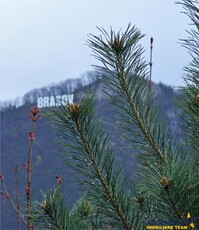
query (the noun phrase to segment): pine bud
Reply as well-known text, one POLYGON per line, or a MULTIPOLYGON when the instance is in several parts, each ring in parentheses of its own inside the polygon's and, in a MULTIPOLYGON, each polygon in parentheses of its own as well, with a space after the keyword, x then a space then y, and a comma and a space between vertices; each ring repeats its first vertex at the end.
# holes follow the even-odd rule
POLYGON ((163 176, 161 180, 160 181, 160 182, 165 188, 169 188, 168 187, 170 183, 170 178, 168 178, 164 176, 163 176))
POLYGON ((150 156, 151 155, 150 151, 147 151, 146 154, 146 156, 150 156))
POLYGON ((90 210, 91 212, 92 207, 90 202, 89 201, 85 201, 85 211, 89 212, 90 210))
POLYGON ((41 206, 44 210, 48 210, 50 207, 49 203, 47 203, 46 199, 42 205, 41 203, 41 206))
POLYGON ((79 113, 80 105, 75 103, 72 103, 69 107, 69 109, 72 115, 77 115, 79 113))
POLYGON ((187 187, 188 191, 191 191, 193 189, 193 185, 191 184, 187 187))
POLYGON ((117 34, 117 36, 114 36, 114 39, 110 39, 112 40, 108 42, 111 47, 115 52, 117 55, 122 53, 124 49, 124 42, 125 42, 123 37, 120 38, 120 34, 117 34))
POLYGON ((150 42, 151 46, 153 43, 153 37, 151 37, 150 42))

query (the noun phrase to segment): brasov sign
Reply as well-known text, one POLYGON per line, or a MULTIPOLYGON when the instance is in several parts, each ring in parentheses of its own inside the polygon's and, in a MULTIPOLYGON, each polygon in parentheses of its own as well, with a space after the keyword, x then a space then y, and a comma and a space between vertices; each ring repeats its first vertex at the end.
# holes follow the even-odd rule
POLYGON ((67 105, 68 103, 72 103, 73 101, 74 94, 73 96, 73 94, 70 94, 66 95, 60 95, 54 96, 38 97, 37 102, 38 109, 39 108, 54 107, 63 105, 67 105))

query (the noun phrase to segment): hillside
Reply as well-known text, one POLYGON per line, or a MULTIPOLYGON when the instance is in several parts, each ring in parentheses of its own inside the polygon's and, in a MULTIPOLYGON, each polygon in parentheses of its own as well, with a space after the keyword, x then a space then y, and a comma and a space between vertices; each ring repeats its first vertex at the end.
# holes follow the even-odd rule
MULTIPOLYGON (((44 87, 40 89, 33 90, 25 95, 21 106, 4 106, 1 113, 1 171, 4 176, 10 194, 14 197, 15 191, 15 187, 14 170, 17 163, 19 167, 19 180, 21 203, 25 203, 26 171, 22 165, 27 162, 29 146, 28 134, 31 128, 31 122, 29 118, 29 109, 36 104, 38 97, 49 97, 57 95, 64 95, 73 94, 73 100, 76 101, 82 95, 91 90, 96 93, 96 106, 97 114, 101 119, 106 130, 111 136, 111 143, 116 154, 117 159, 125 166, 127 173, 136 172, 136 165, 135 152, 130 151, 120 136, 120 132, 115 126, 115 120, 113 116, 113 109, 109 102, 106 101, 106 96, 103 92, 103 86, 95 76, 95 73, 90 72, 87 80, 83 85, 82 80, 67 81, 48 87, 44 87)), ((41 190, 45 191, 50 188, 56 185, 55 175, 59 175, 64 178, 63 185, 63 189, 67 202, 71 206, 81 193, 74 181, 77 177, 73 172, 64 165, 64 160, 63 156, 59 150, 59 145, 54 141, 59 139, 58 135, 44 115, 49 108, 40 108, 41 117, 36 124, 36 139, 33 148, 33 158, 34 170, 32 176, 33 199, 41 199, 41 190)), ((173 100, 177 94, 171 87, 161 84, 153 84, 153 88, 155 92, 155 98, 163 116, 168 123, 168 128, 174 132, 177 142, 182 135, 179 125, 179 121, 177 117, 178 112, 173 100)), ((7 200, 1 199, 1 229, 15 229, 17 221, 16 215, 7 200)))

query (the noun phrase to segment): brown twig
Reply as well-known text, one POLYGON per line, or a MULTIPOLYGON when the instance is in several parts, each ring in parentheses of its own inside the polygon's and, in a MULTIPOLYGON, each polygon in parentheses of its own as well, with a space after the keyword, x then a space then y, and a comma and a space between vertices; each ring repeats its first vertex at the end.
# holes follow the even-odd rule
POLYGON ((20 212, 19 214, 19 212, 10 195, 8 192, 6 185, 4 181, 4 179, 2 175, 1 176, 1 181, 3 188, 5 192, 5 194, 3 194, 1 191, 1 195, 5 195, 3 196, 10 201, 10 202, 17 214, 24 223, 26 226, 27 224, 27 223, 21 214, 20 212))
POLYGON ((16 198, 17 202, 16 207, 18 211, 17 216, 18 214, 18 230, 22 229, 21 228, 21 224, 20 211, 20 201, 19 197, 18 182, 18 165, 16 165, 15 172, 15 177, 16 191, 16 198))
POLYGON ((31 213, 32 205, 31 196, 32 198, 31 184, 32 162, 32 155, 33 145, 34 137, 33 139, 34 129, 34 124, 33 122, 32 130, 29 134, 30 141, 29 156, 28 160, 27 175, 27 185, 26 189, 27 201, 27 225, 28 223, 27 228, 28 230, 33 229, 33 227, 31 223, 31 213))
POLYGON ((35 133, 34 131, 35 127, 35 123, 39 118, 40 117, 39 113, 39 109, 35 106, 29 111, 31 112, 29 116, 32 121, 32 128, 30 132, 29 133, 30 144, 29 151, 28 162, 27 166, 26 163, 24 166, 27 171, 27 185, 26 189, 27 201, 27 228, 28 230, 32 230, 34 229, 34 225, 31 222, 32 203, 32 199, 31 201, 32 195, 31 180, 31 176, 33 168, 32 162, 33 148, 33 143, 35 139, 35 133))

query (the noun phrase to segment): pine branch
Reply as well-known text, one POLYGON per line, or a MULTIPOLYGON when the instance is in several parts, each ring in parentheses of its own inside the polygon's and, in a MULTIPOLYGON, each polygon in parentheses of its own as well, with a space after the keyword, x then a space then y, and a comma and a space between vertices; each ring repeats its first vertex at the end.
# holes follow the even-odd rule
POLYGON ((52 113, 51 116, 55 124, 62 135, 62 144, 65 148, 62 150, 65 152, 66 164, 75 169, 80 174, 84 175, 84 178, 80 180, 87 188, 89 196, 94 204, 101 209, 105 219, 110 223, 125 229, 132 229, 135 218, 133 219, 136 212, 135 208, 132 207, 132 195, 128 178, 123 175, 123 172, 114 158, 112 153, 112 149, 108 146, 108 141, 109 139, 101 127, 99 120, 94 117, 94 107, 93 96, 87 96, 82 99, 80 104, 69 104, 67 108, 60 108, 52 113))
POLYGON ((60 189, 60 185, 58 188, 53 191, 50 191, 46 193, 48 194, 43 194, 44 199, 43 203, 35 202, 33 208, 33 214, 32 218, 35 223, 35 224, 39 224, 39 226, 45 229, 57 229, 62 230, 67 229, 68 217, 69 213, 67 208, 64 204, 63 197, 61 194, 60 189))
MULTIPOLYGON (((89 34, 88 45, 93 49, 93 56, 101 62, 102 66, 94 66, 102 73, 106 87, 105 91, 112 103, 116 106, 119 126, 123 132, 128 144, 132 144, 132 147, 137 146, 136 150, 139 157, 139 167, 138 196, 133 190, 131 181, 124 174, 113 155, 112 150, 109 146, 109 138, 103 130, 99 121, 95 116, 93 96, 89 95, 84 97, 79 104, 75 103, 56 109, 49 115, 60 132, 60 139, 67 164, 81 175, 80 182, 88 192, 89 202, 99 211, 104 223, 118 229, 143 229, 146 218, 166 219, 171 220, 178 218, 184 225, 188 225, 185 217, 189 211, 194 215, 198 214, 199 200, 198 191, 199 187, 198 178, 198 168, 192 167, 189 163, 194 160, 198 161, 198 122, 198 65, 198 32, 190 31, 190 39, 184 40, 184 46, 187 46, 193 59, 189 67, 184 68, 187 72, 187 87, 181 91, 182 108, 185 113, 186 130, 191 131, 188 135, 189 143, 188 150, 192 151, 196 158, 187 157, 181 143, 175 144, 173 136, 168 134, 166 126, 160 117, 156 105, 153 101, 153 95, 148 79, 147 64, 142 60, 143 49, 138 43, 142 36, 139 30, 129 25, 124 33, 116 33, 111 29, 110 35, 103 29, 98 28, 103 35, 97 36, 89 34)), ((184 8, 198 30, 198 8, 194 5, 196 1, 184 0, 184 8)), ((47 215, 51 221, 55 221, 54 225, 62 229, 63 225, 58 224, 58 217, 54 218, 52 210, 47 215)), ((67 218, 78 216, 67 211, 67 218)), ((54 207, 60 211, 56 212, 65 213, 57 207, 57 200, 54 207)), ((89 221, 91 228, 95 227, 89 221)), ((79 209, 76 213, 82 213, 79 209)))
POLYGON ((35 202, 33 207, 34 213, 33 218, 35 222, 40 228, 44 229, 63 230, 80 229, 85 230, 90 229, 95 223, 95 221, 98 217, 95 210, 89 201, 87 201, 84 196, 78 201, 74 205, 72 210, 70 211, 66 205, 63 196, 61 192, 61 186, 59 186, 53 190, 48 191, 46 194, 43 194, 44 201, 42 203, 38 202, 35 202))
POLYGON ((199 6, 197 1, 185 0, 182 2, 178 2, 178 4, 181 4, 185 11, 183 12, 191 19, 192 25, 195 28, 188 31, 188 39, 181 39, 181 45, 186 48, 192 59, 188 66, 184 68, 185 73, 184 78, 186 85, 185 87, 181 88, 178 98, 178 103, 182 110, 182 118, 184 122, 183 128, 185 131, 187 148, 190 153, 191 151, 191 156, 195 156, 192 158, 192 162, 196 167, 197 172, 199 173, 198 169, 199 163, 199 158, 198 154, 199 150, 199 141, 198 143, 199 137, 199 102, 199 6))
MULTIPOLYGON (((101 34, 105 37, 99 36, 99 37, 92 35, 89 36, 88 44, 92 49, 96 58, 101 61, 102 66, 94 66, 99 70, 103 72, 105 69, 110 75, 103 78, 107 87, 105 91, 109 96, 112 103, 119 109, 118 113, 120 116, 119 118, 124 130, 129 132, 125 134, 127 137, 132 136, 132 142, 139 144, 138 148, 142 147, 144 149, 148 152, 150 145, 157 158, 161 161, 164 159, 164 155, 165 149, 157 139, 157 137, 163 133, 163 127, 160 123, 156 124, 156 127, 152 126, 154 120, 158 120, 156 113, 157 109, 153 108, 148 115, 148 107, 152 104, 151 99, 152 95, 148 86, 148 82, 146 70, 146 66, 141 57, 143 50, 137 43, 143 37, 135 27, 130 28, 130 24, 125 32, 125 33, 121 35, 116 33, 111 30, 111 36, 109 36, 103 30, 99 30, 104 34, 101 34), (132 135, 132 133, 136 133, 138 135, 132 135), (109 93, 111 89, 112 93, 109 93)), ((164 140, 160 141, 164 142, 164 140)))
POLYGON ((114 195, 110 189, 106 180, 106 179, 101 172, 101 171, 95 159, 94 160, 94 156, 91 151, 91 150, 88 145, 88 142, 85 136, 80 123, 78 120, 76 124, 79 132, 80 137, 83 143, 85 151, 89 157, 91 162, 92 163, 94 168, 95 168, 96 174, 100 181, 108 198, 109 198, 114 208, 118 214, 122 222, 126 229, 131 229, 131 225, 128 222, 122 209, 120 204, 118 202, 114 196, 114 195))
POLYGON ((118 110, 119 124, 128 142, 133 144, 139 152, 141 166, 139 171, 142 178, 138 183, 142 192, 146 195, 151 204, 151 212, 161 217, 166 215, 172 218, 176 217, 182 219, 188 203, 187 196, 188 192, 187 188, 189 182, 186 170, 189 171, 189 167, 182 165, 187 163, 183 151, 181 144, 173 146, 173 136, 168 134, 165 126, 159 117, 159 113, 152 97, 151 90, 148 85, 148 75, 145 62, 141 59, 143 49, 137 44, 142 37, 139 31, 134 28, 128 27, 124 34, 116 33, 111 30, 111 37, 101 29, 102 35, 98 36, 89 35, 88 45, 93 49, 95 57, 101 61, 102 66, 95 66, 102 74, 107 73, 104 77, 106 87, 105 91, 108 95, 112 103, 118 110), (159 181, 165 177, 171 178, 171 184, 176 186, 171 186, 169 192, 163 193, 161 185, 159 181), (179 194, 179 186, 183 191, 179 194), (181 197, 185 198, 183 203, 181 197), (165 206, 165 210, 161 209, 165 206), (182 160, 180 156, 183 156, 182 160))
MULTIPOLYGON (((191 22, 192 29, 188 31, 188 38, 184 39, 181 39, 181 45, 186 48, 191 57, 191 61, 184 69, 184 79, 186 86, 181 88, 177 100, 178 104, 182 110, 181 117, 184 122, 182 126, 183 127, 186 141, 185 147, 187 152, 187 156, 189 167, 188 175, 189 179, 189 183, 188 188, 189 192, 188 194, 189 200, 189 204, 192 205, 192 213, 196 215, 199 213, 199 196, 197 191, 199 188, 198 180, 199 176, 199 172, 198 168, 199 164, 199 108, 199 6, 198 1, 190 0, 184 0, 181 2, 176 2, 181 5, 185 11, 183 12, 190 18, 191 22)), ((197 220, 197 224, 199 224, 199 220, 197 220)))

